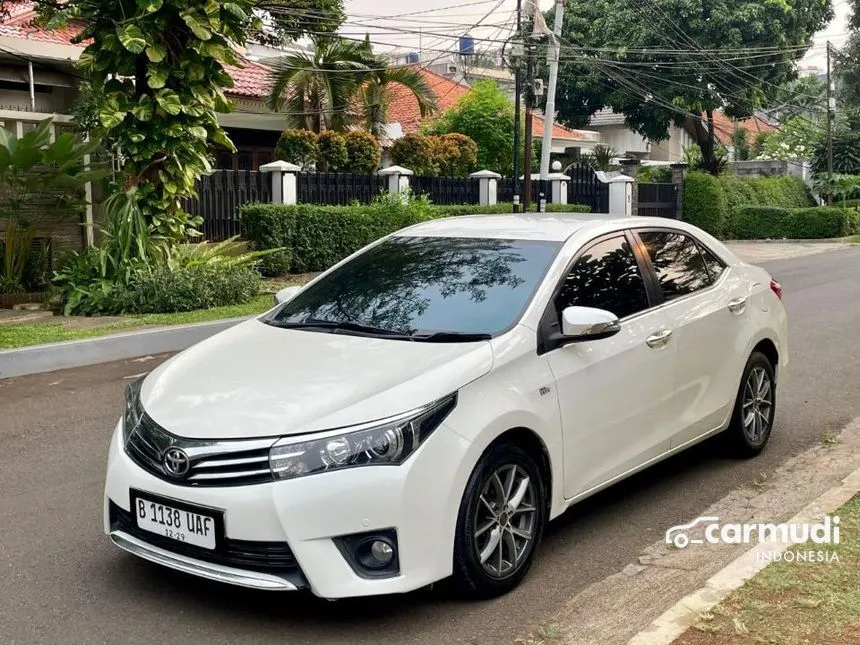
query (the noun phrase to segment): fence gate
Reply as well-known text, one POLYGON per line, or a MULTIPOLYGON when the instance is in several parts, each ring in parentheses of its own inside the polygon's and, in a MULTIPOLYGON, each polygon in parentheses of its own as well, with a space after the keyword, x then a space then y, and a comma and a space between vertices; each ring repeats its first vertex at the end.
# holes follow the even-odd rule
POLYGON ((592 213, 609 213, 609 185, 600 181, 593 169, 575 163, 566 170, 566 174, 571 178, 568 184, 568 204, 581 204, 589 206, 592 213))
POLYGON ((238 214, 239 207, 247 203, 258 202, 271 203, 271 175, 257 171, 243 170, 219 170, 207 176, 203 176, 198 180, 196 188, 198 195, 197 199, 186 199, 181 202, 183 207, 190 215, 198 215, 203 218, 202 231, 205 239, 212 241, 221 241, 241 233, 241 226, 238 214))
POLYGON ((674 219, 678 219, 677 204, 677 197, 678 185, 669 183, 639 183, 638 188, 638 215, 643 216, 661 217, 674 219))

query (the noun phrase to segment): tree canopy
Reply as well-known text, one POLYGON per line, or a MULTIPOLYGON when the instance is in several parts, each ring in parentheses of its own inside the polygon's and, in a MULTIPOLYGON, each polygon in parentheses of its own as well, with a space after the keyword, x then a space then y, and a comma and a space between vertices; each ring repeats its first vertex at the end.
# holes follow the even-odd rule
POLYGON ((481 169, 489 169, 508 176, 512 173, 513 159, 514 107, 509 97, 491 80, 477 82, 469 92, 462 97, 455 106, 446 111, 434 122, 426 128, 427 133, 434 134, 459 133, 468 136, 477 143, 477 167, 481 169))
POLYGON ((702 150, 703 165, 713 171, 717 165, 712 114, 720 108, 736 119, 752 115, 782 83, 795 77, 795 63, 807 50, 813 34, 827 24, 833 13, 830 0, 776 0, 772 2, 709 0, 567 0, 564 25, 557 105, 560 120, 572 126, 583 127, 594 112, 606 106, 626 115, 628 126, 652 140, 667 139, 671 125, 690 125, 702 150))

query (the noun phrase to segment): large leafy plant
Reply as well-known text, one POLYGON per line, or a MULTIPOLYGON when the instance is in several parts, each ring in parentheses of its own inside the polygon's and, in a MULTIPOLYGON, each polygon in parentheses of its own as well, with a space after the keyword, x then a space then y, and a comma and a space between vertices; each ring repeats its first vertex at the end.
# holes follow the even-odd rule
POLYGON ((124 165, 122 189, 135 187, 134 198, 144 216, 158 234, 171 239, 180 239, 201 222, 182 211, 181 198, 193 195, 197 177, 210 170, 209 143, 216 143, 234 151, 234 146, 218 124, 216 112, 230 112, 231 106, 223 91, 234 84, 224 66, 240 64, 233 47, 243 44, 248 33, 260 27, 260 20, 252 14, 254 3, 250 0, 223 2, 216 0, 71 0, 43 4, 43 17, 51 27, 77 20, 86 25, 74 41, 88 43, 78 62, 94 91, 103 96, 98 111, 100 130, 115 142, 124 165))
POLYGON ((38 233, 49 234, 52 227, 64 219, 80 215, 85 204, 83 197, 83 186, 105 173, 101 170, 90 169, 87 157, 97 149, 97 143, 79 143, 73 133, 63 133, 52 141, 50 119, 39 123, 36 128, 19 138, 9 130, 0 127, 0 219, 3 223, 1 281, 4 291, 22 288, 22 279, 33 242, 38 233))

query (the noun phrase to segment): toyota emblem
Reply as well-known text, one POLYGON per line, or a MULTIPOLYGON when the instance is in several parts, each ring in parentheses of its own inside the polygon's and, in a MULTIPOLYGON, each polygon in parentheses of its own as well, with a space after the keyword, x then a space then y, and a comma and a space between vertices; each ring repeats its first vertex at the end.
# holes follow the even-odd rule
POLYGON ((190 461, 188 455, 182 450, 178 448, 170 448, 163 454, 162 464, 165 471, 168 475, 175 477, 183 477, 188 473, 190 466, 190 461))

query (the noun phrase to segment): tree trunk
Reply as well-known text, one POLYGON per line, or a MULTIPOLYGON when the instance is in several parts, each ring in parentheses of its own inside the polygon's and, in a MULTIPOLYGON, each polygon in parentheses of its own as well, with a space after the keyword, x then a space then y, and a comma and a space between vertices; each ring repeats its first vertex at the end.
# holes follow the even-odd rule
POLYGON ((701 168, 710 173, 716 175, 720 173, 720 164, 716 154, 716 144, 713 113, 713 110, 709 109, 705 113, 707 120, 706 125, 701 118, 694 120, 697 144, 699 147, 702 155, 701 168))

